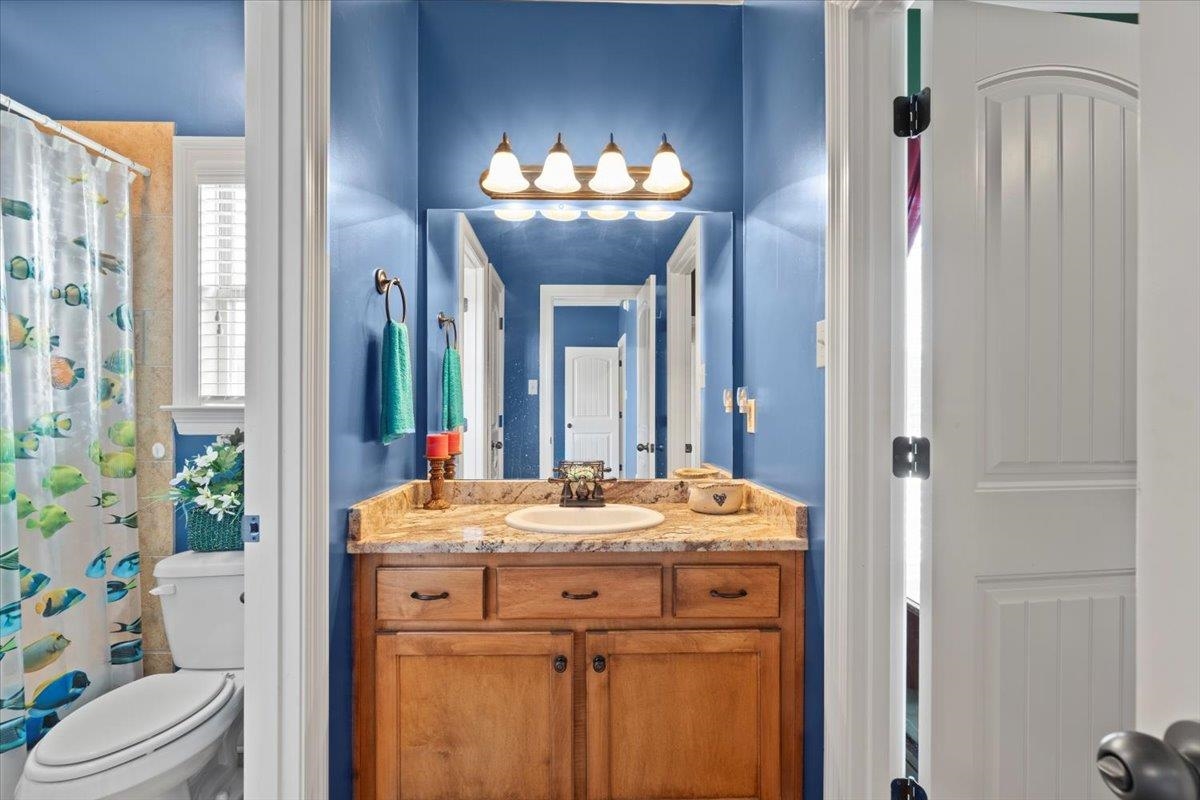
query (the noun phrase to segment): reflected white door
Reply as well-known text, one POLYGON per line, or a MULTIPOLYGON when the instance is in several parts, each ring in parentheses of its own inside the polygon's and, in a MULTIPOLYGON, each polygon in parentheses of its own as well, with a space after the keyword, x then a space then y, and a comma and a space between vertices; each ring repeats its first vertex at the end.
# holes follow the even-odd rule
POLYGON ((504 391, 505 369, 504 344, 505 285, 492 264, 487 264, 487 318, 486 369, 488 378, 486 390, 487 417, 490 451, 486 478, 491 479, 504 479, 504 391))
POLYGON ((936 112, 922 142, 925 274, 931 277, 931 525, 921 608, 921 782, 936 798, 1105 798, 1093 761, 1099 738, 1133 723, 1133 605, 1135 440, 1135 278, 1138 26, 965 2, 931 4, 926 13, 928 84, 934 88, 936 112))
POLYGON ((619 462, 620 405, 619 398, 619 360, 617 347, 564 347, 564 354, 564 457, 570 461, 604 460, 606 466, 615 467, 619 462))
POLYGON ((627 336, 623 334, 619 339, 617 344, 618 362, 618 393, 619 409, 618 458, 616 475, 621 478, 627 478, 630 474, 628 461, 628 455, 625 451, 627 439, 627 428, 629 420, 628 373, 629 368, 628 353, 628 341, 627 336))
POLYGON ((637 295, 637 373, 636 424, 637 434, 636 457, 636 478, 655 478, 655 410, 656 286, 656 278, 651 274, 637 295))

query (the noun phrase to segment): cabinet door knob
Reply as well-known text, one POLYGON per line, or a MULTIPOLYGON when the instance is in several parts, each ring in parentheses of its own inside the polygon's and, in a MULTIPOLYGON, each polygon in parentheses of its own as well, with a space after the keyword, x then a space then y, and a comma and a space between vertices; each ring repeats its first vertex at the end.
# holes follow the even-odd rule
POLYGON ((594 599, 599 596, 599 590, 593 590, 585 594, 583 593, 574 593, 564 590, 561 595, 563 599, 576 600, 585 600, 594 599))
POLYGON ((564 655, 558 655, 554 658, 553 665, 554 671, 557 673, 562 673, 566 671, 568 663, 567 657, 564 655))
POLYGON ((728 592, 719 590, 714 588, 710 590, 710 596, 715 598, 732 599, 738 599, 748 596, 748 591, 744 588, 734 592, 728 592))
POLYGON ((424 594, 414 591, 410 594, 410 598, 421 601, 431 601, 448 599, 449 595, 449 591, 444 591, 438 594, 424 594))
POLYGON ((592 660, 592 668, 597 673, 601 673, 605 671, 607 665, 606 658, 602 655, 596 655, 592 660))

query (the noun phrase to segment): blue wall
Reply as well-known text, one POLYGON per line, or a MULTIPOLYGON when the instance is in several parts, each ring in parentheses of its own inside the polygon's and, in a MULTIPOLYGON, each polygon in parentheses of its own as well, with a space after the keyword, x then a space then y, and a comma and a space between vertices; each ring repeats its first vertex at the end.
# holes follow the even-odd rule
POLYGON ((611 129, 630 163, 648 164, 665 130, 697 183, 686 203, 691 208, 728 211, 741 208, 742 106, 740 9, 728 6, 458 1, 421 3, 420 203, 422 208, 473 208, 486 202, 477 182, 503 130, 508 132, 517 155, 526 163, 539 163, 560 130, 577 163, 594 163, 611 129))
MULTIPOLYGON (((384 319, 382 301, 373 288, 370 276, 377 265, 400 277, 409 289, 410 308, 419 286, 416 165, 417 61, 417 10, 414 2, 353 2, 334 0, 332 40, 329 248, 331 257, 330 466, 330 797, 351 797, 352 699, 351 612, 352 558, 345 553, 347 506, 418 475, 416 437, 405 438, 385 447, 379 443, 379 345, 384 319)), ((418 416, 424 413, 424 393, 419 392, 418 416)))
POLYGON ((52 117, 62 119, 150 121, 175 121, 177 135, 242 135, 244 127, 243 3, 239 0, 59 0, 5 0, 0 3, 0 91, 52 117))
POLYGON ((824 238, 826 207, 826 154, 824 136, 823 9, 818 0, 750 0, 743 6, 744 63, 743 67, 745 151, 741 366, 744 382, 757 399, 757 433, 742 436, 745 475, 808 503, 810 549, 806 562, 805 796, 810 799, 821 797, 823 740, 824 438, 824 371, 814 367, 815 323, 824 317, 824 238))
POLYGON ((702 396, 703 438, 702 461, 733 471, 735 442, 731 429, 733 421, 723 406, 723 388, 737 386, 734 377, 734 338, 735 294, 734 224, 731 216, 711 214, 701 217, 701 245, 703 316, 703 340, 706 381, 702 396))
MULTIPOLYGON (((554 417, 554 430, 559 434, 555 439, 554 458, 556 462, 564 460, 565 390, 565 347, 615 347, 620 336, 620 308, 614 307, 572 307, 556 308, 554 312, 554 327, 555 335, 553 403, 554 417)), ((610 464, 616 474, 619 464, 610 464)))

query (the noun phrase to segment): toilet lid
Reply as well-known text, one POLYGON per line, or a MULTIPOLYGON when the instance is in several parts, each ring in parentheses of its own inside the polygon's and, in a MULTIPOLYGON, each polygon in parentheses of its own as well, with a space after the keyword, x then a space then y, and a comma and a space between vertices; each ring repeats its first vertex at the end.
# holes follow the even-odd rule
POLYGON ((232 694, 232 679, 222 671, 204 672, 181 671, 173 673, 148 676, 122 686, 99 697, 65 717, 39 745, 37 759, 47 766, 66 766, 78 764, 129 749, 186 721, 191 723, 188 730, 212 716, 224 704, 213 702, 224 690, 232 694))

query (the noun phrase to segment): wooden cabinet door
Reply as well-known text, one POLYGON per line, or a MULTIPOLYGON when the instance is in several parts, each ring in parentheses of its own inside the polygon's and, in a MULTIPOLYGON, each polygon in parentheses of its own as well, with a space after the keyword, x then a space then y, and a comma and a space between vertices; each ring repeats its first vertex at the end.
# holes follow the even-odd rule
POLYGON ((752 798, 778 800, 780 793, 780 663, 778 631, 636 631, 587 634, 587 793, 590 800, 632 800, 636 798, 752 798))
POLYGON ((382 633, 376 636, 376 797, 383 800, 569 800, 572 793, 572 709, 573 635, 569 633, 514 632, 508 633, 382 633))

